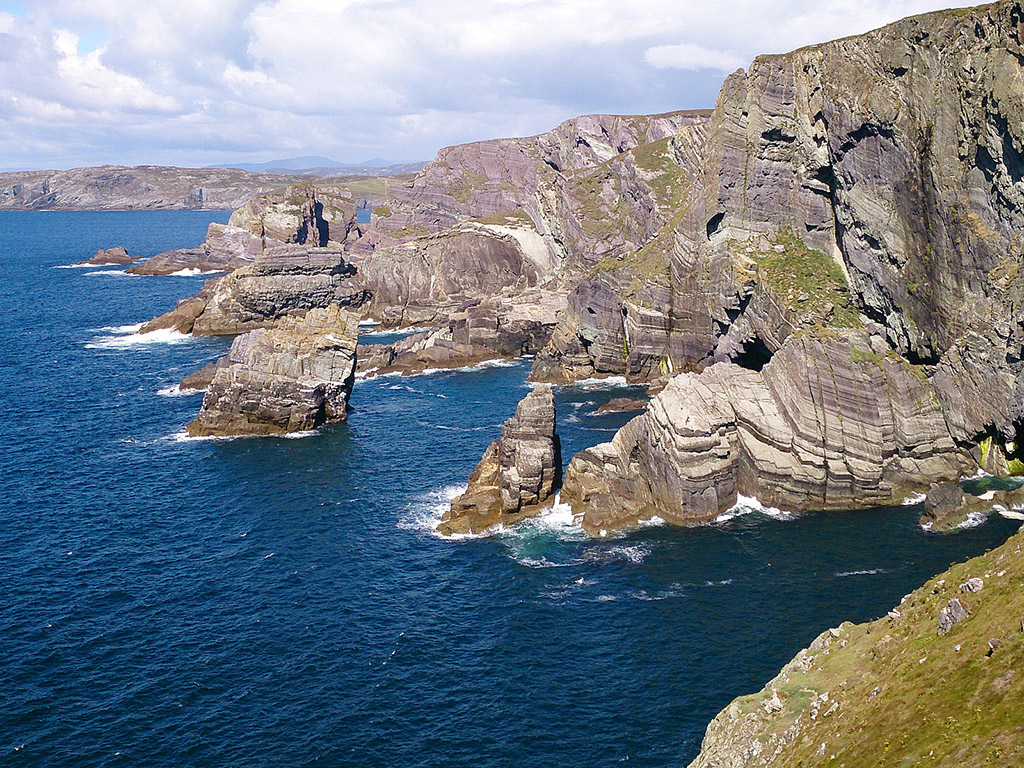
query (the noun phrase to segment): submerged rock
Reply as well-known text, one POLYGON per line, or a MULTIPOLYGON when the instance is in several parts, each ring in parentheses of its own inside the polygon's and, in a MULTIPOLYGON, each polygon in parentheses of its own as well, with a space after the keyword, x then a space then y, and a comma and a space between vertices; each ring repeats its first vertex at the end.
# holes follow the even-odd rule
POLYGON ((358 316, 333 306, 324 309, 312 309, 303 318, 287 318, 272 330, 259 329, 236 337, 223 364, 217 367, 203 400, 201 411, 187 429, 189 436, 272 435, 313 429, 327 422, 344 420, 349 396, 354 382, 356 348, 358 333, 358 316))
POLYGON ((927 494, 925 501, 925 509, 918 523, 930 530, 938 532, 948 532, 960 528, 973 516, 991 514, 996 507, 1007 509, 1017 509, 1024 508, 1024 486, 1011 490, 988 491, 979 496, 967 493, 959 486, 954 483, 943 483, 933 485, 927 494))
POLYGON ((518 403, 515 416, 505 422, 499 439, 490 444, 470 478, 466 492, 452 501, 451 508, 443 517, 438 529, 442 534, 479 533, 499 525, 508 525, 540 512, 544 504, 552 497, 561 475, 561 459, 560 442, 555 430, 555 408, 554 393, 551 385, 540 385, 518 403))

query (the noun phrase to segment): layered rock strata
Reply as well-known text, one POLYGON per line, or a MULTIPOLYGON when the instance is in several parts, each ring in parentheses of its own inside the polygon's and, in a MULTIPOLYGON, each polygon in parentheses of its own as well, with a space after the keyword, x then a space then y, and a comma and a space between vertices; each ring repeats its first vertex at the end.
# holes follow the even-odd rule
POLYGON ((360 347, 360 375, 371 376, 399 372, 405 375, 419 373, 429 369, 458 368, 498 358, 514 358, 534 353, 546 344, 564 306, 564 295, 560 293, 534 290, 517 296, 469 301, 451 313, 446 323, 389 344, 364 345, 360 347))
POLYGON ((311 309, 322 309, 334 305, 358 309, 367 299, 369 294, 352 279, 356 269, 345 260, 342 251, 298 245, 282 245, 262 251, 251 265, 223 277, 208 281, 198 295, 181 300, 175 309, 150 321, 142 329, 143 333, 170 327, 180 332, 212 335, 241 333, 257 328, 274 326, 285 318, 300 316, 311 309))
POLYGON ((514 416, 503 424, 500 438, 489 445, 480 462, 470 477, 466 492, 452 501, 451 508, 443 517, 437 530, 446 535, 483 532, 496 527, 512 524, 541 511, 545 503, 552 497, 560 479, 561 469, 560 441, 556 433, 554 392, 550 385, 540 385, 519 402, 514 416))
POLYGON ((325 423, 345 420, 349 396, 354 382, 356 348, 358 335, 358 316, 331 305, 327 308, 310 310, 301 318, 287 318, 273 330, 260 329, 240 335, 234 340, 225 361, 218 367, 206 392, 199 415, 187 428, 189 436, 272 435, 314 429, 325 423))
POLYGON ((995 374, 977 389, 970 382, 971 363, 958 368, 944 365, 931 372, 910 364, 889 349, 883 339, 864 330, 835 331, 825 339, 805 333, 793 335, 760 373, 723 361, 699 374, 678 374, 651 403, 646 412, 623 427, 611 441, 576 454, 567 470, 562 495, 592 534, 656 516, 683 525, 708 522, 737 503, 737 495, 758 497, 765 504, 791 511, 838 509, 897 503, 912 492, 926 491, 935 480, 953 480, 977 468, 976 435, 989 425, 1002 423, 1014 396, 1014 379, 995 374))

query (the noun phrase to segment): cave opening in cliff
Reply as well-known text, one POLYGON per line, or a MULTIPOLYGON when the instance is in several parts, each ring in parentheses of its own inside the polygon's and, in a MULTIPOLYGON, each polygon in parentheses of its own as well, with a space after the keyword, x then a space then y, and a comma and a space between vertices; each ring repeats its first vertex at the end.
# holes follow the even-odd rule
POLYGON ((759 337, 755 336, 744 342, 741 348, 732 358, 732 362, 746 369, 760 372, 773 356, 772 352, 759 337))

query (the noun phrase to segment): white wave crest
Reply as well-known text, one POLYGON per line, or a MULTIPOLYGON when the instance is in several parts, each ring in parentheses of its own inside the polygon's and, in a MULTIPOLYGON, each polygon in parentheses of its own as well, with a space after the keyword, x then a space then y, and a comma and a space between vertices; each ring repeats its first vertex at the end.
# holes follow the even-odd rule
POLYGON ((794 514, 772 507, 766 507, 755 497, 749 497, 737 494, 737 503, 730 509, 722 513, 716 518, 714 522, 727 522, 737 517, 750 514, 758 514, 779 520, 790 520, 794 518, 794 514))
POLYGON ((573 387, 579 387, 587 390, 616 388, 629 386, 625 376, 611 376, 609 377, 597 377, 582 379, 571 383, 566 386, 573 387))
POLYGON ((182 390, 179 385, 176 384, 172 386, 162 388, 157 391, 157 394, 166 397, 177 397, 190 396, 198 394, 202 394, 203 390, 187 388, 182 390))
POLYGON ((223 442, 241 439, 251 439, 255 438, 268 439, 272 438, 294 440, 315 436, 321 434, 321 429, 298 431, 284 434, 262 435, 233 435, 227 436, 221 435, 209 436, 211 435, 195 436, 189 435, 185 429, 170 435, 167 439, 178 443, 201 442, 223 442))
POLYGON ((55 265, 51 268, 58 269, 78 269, 93 268, 97 265, 86 263, 76 263, 74 264, 59 265, 55 265))
POLYGON ((922 504, 926 499, 926 494, 922 493, 918 493, 907 497, 901 502, 902 506, 916 506, 922 504))
POLYGON ((840 572, 836 572, 833 576, 840 578, 855 576, 870 575, 875 575, 885 573, 885 569, 865 569, 863 570, 857 570, 840 572))
POLYGON ((978 527, 984 524, 988 519, 988 515, 980 512, 971 511, 966 517, 957 527, 960 529, 968 529, 978 527))
POLYGON ((138 275, 131 274, 124 270, 114 270, 109 269, 105 270, 97 270, 84 273, 87 276, 108 276, 131 277, 138 277, 138 275))
POLYGON ((133 347, 142 345, 161 344, 177 344, 192 340, 192 336, 173 329, 160 329, 146 333, 128 332, 126 336, 122 331, 115 331, 119 335, 105 337, 101 336, 94 337, 90 342, 85 344, 86 349, 117 349, 133 347))
POLYGON ((167 276, 176 277, 188 277, 206 275, 222 274, 224 270, 204 270, 195 267, 193 268, 185 268, 168 274, 167 276))
POLYGON ((1009 509, 997 504, 994 508, 996 512, 1005 518, 1015 520, 1024 521, 1024 507, 1016 507, 1009 509))
POLYGON ((406 511, 397 522, 397 528, 425 534, 448 541, 489 537, 490 532, 479 534, 454 534, 448 537, 442 534, 436 529, 441 522, 443 516, 450 508, 452 500, 466 491, 468 486, 463 484, 460 485, 447 485, 429 492, 409 505, 406 511))

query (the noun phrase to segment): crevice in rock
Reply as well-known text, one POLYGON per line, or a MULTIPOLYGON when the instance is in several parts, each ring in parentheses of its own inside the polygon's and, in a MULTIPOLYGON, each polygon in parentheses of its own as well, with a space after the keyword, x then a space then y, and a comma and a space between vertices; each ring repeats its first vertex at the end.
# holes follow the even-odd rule
POLYGON ((732 356, 731 361, 740 367, 757 372, 761 372, 765 366, 772 358, 774 354, 759 336, 753 336, 743 342, 742 347, 732 356))
POLYGON ((715 234, 719 231, 725 217, 725 212, 719 212, 712 216, 708 221, 706 227, 707 238, 710 241, 715 234))

